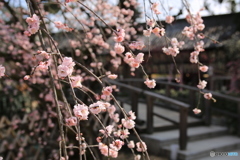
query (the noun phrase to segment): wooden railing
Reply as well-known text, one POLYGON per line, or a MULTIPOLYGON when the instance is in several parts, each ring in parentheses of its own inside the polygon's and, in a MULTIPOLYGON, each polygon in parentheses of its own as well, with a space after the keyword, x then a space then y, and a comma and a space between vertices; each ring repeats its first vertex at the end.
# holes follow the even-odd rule
MULTIPOLYGON (((236 107, 237 112, 236 113, 228 111, 215 107, 213 107, 213 102, 202 98, 201 103, 202 104, 201 108, 204 112, 203 113, 203 120, 205 124, 210 125, 212 120, 212 113, 218 113, 223 115, 229 117, 237 119, 238 123, 237 130, 239 138, 240 136, 240 98, 212 91, 206 90, 202 90, 205 92, 210 92, 217 101, 218 104, 218 100, 224 100, 228 102, 233 102, 237 105, 233 106, 236 107)), ((191 110, 197 106, 199 102, 198 96, 199 94, 199 88, 181 84, 157 80, 159 81, 156 81, 157 85, 161 88, 165 87, 165 96, 170 97, 172 96, 170 90, 173 88, 183 89, 188 90, 188 97, 184 102, 190 104, 188 105, 192 107, 188 110, 191 110)), ((125 80, 120 80, 121 82, 138 84, 142 83, 144 87, 143 81, 145 80, 141 79, 123 79, 125 80)))
POLYGON ((151 91, 140 89, 142 88, 134 87, 134 86, 111 80, 110 83, 113 84, 117 85, 118 87, 123 88, 130 91, 131 93, 131 106, 134 113, 135 111, 136 116, 138 116, 138 105, 139 95, 144 95, 146 101, 147 107, 147 129, 146 129, 149 134, 153 133, 154 129, 153 122, 153 117, 156 116, 164 119, 176 125, 178 125, 179 129, 179 145, 181 150, 185 150, 187 145, 187 119, 189 104, 184 103, 179 101, 159 94, 151 91), (154 101, 157 100, 165 102, 174 105, 179 108, 180 119, 177 121, 170 119, 167 117, 154 112, 153 108, 154 106, 154 101))

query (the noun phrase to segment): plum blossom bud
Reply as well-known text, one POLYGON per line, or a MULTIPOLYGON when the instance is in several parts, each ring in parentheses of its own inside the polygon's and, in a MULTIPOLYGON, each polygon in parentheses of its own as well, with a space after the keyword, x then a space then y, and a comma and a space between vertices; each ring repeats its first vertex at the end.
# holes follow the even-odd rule
POLYGON ((197 108, 196 108, 194 109, 193 110, 194 114, 197 114, 201 113, 201 110, 197 108))
POLYGON ((135 146, 134 141, 131 140, 128 144, 128 148, 134 148, 135 146))
POLYGON ((27 80, 31 77, 29 75, 25 75, 23 79, 26 80, 27 80))
POLYGON ((107 76, 109 77, 107 78, 114 79, 115 79, 119 76, 115 74, 111 74, 107 76))
POLYGON ((98 143, 102 142, 102 137, 97 137, 96 140, 98 143))
POLYGON ((199 70, 203 72, 207 72, 208 70, 208 66, 204 65, 205 66, 201 66, 200 65, 199 70))
POLYGON ((140 160, 141 159, 141 155, 136 155, 134 158, 134 160, 140 160))
POLYGON ((205 99, 212 99, 212 94, 210 93, 205 93, 204 96, 205 99))

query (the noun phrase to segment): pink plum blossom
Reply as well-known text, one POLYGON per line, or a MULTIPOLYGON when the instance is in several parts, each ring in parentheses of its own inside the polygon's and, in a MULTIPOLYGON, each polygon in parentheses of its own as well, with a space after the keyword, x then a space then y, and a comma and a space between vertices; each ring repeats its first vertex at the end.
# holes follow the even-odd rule
POLYGON ((134 59, 135 62, 138 63, 142 63, 144 59, 143 56, 144 58, 144 54, 142 53, 138 53, 138 54, 134 59))
POLYGON ((69 27, 65 24, 63 24, 63 23, 59 21, 55 21, 54 23, 55 25, 58 29, 62 29, 68 32, 73 30, 73 29, 69 27))
POLYGON ((4 76, 5 76, 5 67, 1 65, 0 66, 0 78, 4 76))
POLYGON ((205 80, 202 80, 202 82, 201 80, 197 86, 199 89, 204 89, 206 87, 207 83, 205 80))
POLYGON ((212 94, 210 93, 205 93, 204 96, 205 99, 212 99, 212 94))
POLYGON ((81 120, 87 120, 88 118, 89 113, 88 108, 86 105, 82 105, 78 104, 76 106, 75 104, 73 111, 75 116, 81 120))
POLYGON ((114 51, 118 54, 122 54, 125 50, 124 45, 123 47, 120 43, 116 43, 114 47, 114 51))
POLYGON ((139 152, 143 152, 147 151, 147 147, 145 143, 146 142, 137 142, 136 145, 136 150, 139 152))
POLYGON ((32 17, 28 17, 26 20, 27 24, 28 22, 28 27, 26 32, 24 33, 29 36, 38 32, 40 25, 40 21, 37 15, 35 14, 34 13, 32 17))
POLYGON ((153 19, 147 19, 147 22, 146 22, 149 27, 154 27, 156 25, 156 21, 153 19))
POLYGON ((204 65, 205 66, 201 66, 200 65, 199 70, 203 72, 207 72, 208 70, 208 66, 204 65))
POLYGON ((129 46, 132 50, 137 49, 138 50, 142 50, 145 46, 143 42, 141 41, 136 41, 138 42, 133 42, 129 44, 129 46))
POLYGON ((25 75, 23 79, 26 80, 27 80, 31 77, 29 75, 25 75))
POLYGON ((62 64, 58 66, 58 74, 59 78, 66 78, 64 77, 69 76, 71 75, 73 71, 73 66, 74 68, 75 64, 72 59, 71 57, 64 57, 63 60, 62 64))
POLYGON ((129 111, 129 113, 127 114, 129 114, 128 118, 134 120, 136 119, 135 112, 129 111))
POLYGON ((135 146, 134 141, 131 140, 128 144, 128 148, 134 148, 135 146))
POLYGON ((116 110, 116 107, 113 105, 112 105, 108 107, 107 110, 109 113, 109 114, 113 114, 116 110))
POLYGON ((193 110, 194 114, 197 114, 201 113, 201 110, 197 108, 196 108, 194 109, 193 110))
POLYGON ((58 68, 58 74, 59 78, 65 78, 67 76, 71 75, 72 72, 70 71, 72 70, 68 69, 70 68, 64 65, 59 65, 58 68))
POLYGON ((75 117, 70 117, 65 120, 66 121, 66 125, 71 126, 75 126, 77 123, 77 118, 75 117))
POLYGON ((99 132, 103 134, 107 137, 110 136, 113 130, 113 126, 111 125, 107 125, 109 126, 105 127, 105 129, 100 129, 99 132))
POLYGON ((166 23, 170 24, 174 21, 174 17, 172 16, 166 16, 166 20, 165 18, 166 23))
POLYGON ((107 96, 111 95, 112 91, 112 87, 108 86, 109 87, 105 87, 102 92, 102 94, 107 96))
POLYGON ((156 3, 153 3, 151 8, 154 13, 157 14, 161 14, 161 13, 158 8, 159 4, 160 3, 154 2, 156 3))
POLYGON ((115 74, 111 74, 107 76, 109 77, 107 78, 114 79, 115 79, 119 76, 115 74))
POLYGON ((143 35, 147 37, 150 37, 152 31, 151 27, 150 29, 144 30, 143 31, 143 35))
POLYGON ((75 88, 80 87, 81 89, 82 85, 81 83, 82 81, 82 77, 80 76, 71 76, 70 78, 72 82, 72 87, 75 88))
POLYGON ((110 146, 112 148, 117 148, 115 149, 120 150, 124 144, 124 142, 119 139, 115 139, 117 140, 113 141, 112 145, 111 143, 110 146))
POLYGON ((104 102, 98 101, 97 102, 92 104, 89 106, 89 110, 94 114, 98 114, 103 111, 106 111, 106 108, 104 104, 102 103, 104 102))
POLYGON ((133 120, 129 119, 122 119, 121 121, 124 127, 128 129, 131 129, 135 127, 135 122, 133 120))
POLYGON ((146 79, 144 83, 146 84, 148 88, 155 88, 156 84, 156 82, 153 78, 152 80, 146 79))
POLYGON ((134 158, 134 160, 140 160, 141 159, 141 155, 136 155, 134 158))

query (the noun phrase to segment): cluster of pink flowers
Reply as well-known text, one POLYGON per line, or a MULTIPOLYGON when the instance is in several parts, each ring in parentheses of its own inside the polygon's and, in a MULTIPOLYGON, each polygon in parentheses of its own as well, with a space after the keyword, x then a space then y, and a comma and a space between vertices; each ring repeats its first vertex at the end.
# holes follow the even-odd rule
POLYGON ((27 24, 28 22, 28 27, 27 31, 24 32, 25 35, 30 36, 33 34, 37 33, 39 29, 40 25, 40 21, 37 15, 35 14, 34 13, 32 17, 28 17, 26 20, 27 24))
POLYGON ((183 41, 178 42, 177 37, 176 39, 175 37, 171 39, 171 43, 172 47, 170 45, 168 48, 164 47, 162 48, 163 52, 167 55, 172 55, 170 56, 176 57, 179 53, 179 48, 183 48, 181 47, 185 44, 184 43, 183 41))
MULTIPOLYGON (((199 12, 194 16, 189 14, 186 17, 186 19, 191 26, 187 27, 187 26, 183 29, 182 34, 186 36, 190 39, 193 40, 195 35, 195 33, 196 35, 198 31, 202 31, 205 27, 205 25, 203 23, 203 18, 202 20, 201 16, 199 12)), ((202 37, 200 33, 199 36, 200 37, 202 37)))
POLYGON ((131 42, 129 45, 129 47, 133 50, 137 49, 138 50, 142 50, 145 46, 143 42, 141 41, 137 41, 135 42, 131 42))
POLYGON ((156 21, 152 19, 148 19, 147 21, 147 25, 150 27, 146 30, 143 30, 143 35, 147 37, 150 37, 152 32, 153 33, 157 36, 160 37, 161 37, 165 35, 165 29, 163 28, 155 27, 156 23, 156 21))
POLYGON ((150 27, 146 30, 143 30, 143 35, 147 37, 150 37, 152 32, 153 33, 157 36, 160 37, 161 37, 165 35, 165 29, 163 28, 155 27, 156 23, 155 20, 149 19, 148 18, 147 25, 150 27))
POLYGON ((40 61, 37 67, 36 66, 36 71, 46 71, 51 63, 51 61, 49 60, 47 61, 40 61))
POLYGON ((75 66, 75 64, 72 59, 71 57, 64 57, 63 60, 62 64, 58 66, 58 74, 59 78, 64 78, 68 76, 72 76, 71 75, 73 71, 73 67, 75 66))
POLYGON ((152 3, 151 9, 156 15, 161 14, 161 13, 158 8, 159 4, 160 3, 154 2, 156 3, 152 3))
POLYGON ((133 54, 129 52, 128 52, 125 54, 124 61, 128 64, 133 68, 138 68, 143 61, 144 60, 143 56, 144 58, 144 54, 143 53, 139 53, 134 57, 133 58, 133 54))
POLYGON ((73 110, 75 117, 79 118, 79 120, 88 120, 89 110, 88 112, 88 107, 86 105, 82 105, 79 104, 75 105, 73 110))
POLYGON ((91 104, 89 107, 89 111, 90 109, 91 113, 95 114, 99 114, 101 112, 105 112, 108 108, 109 107, 111 106, 110 103, 101 101, 96 101, 98 102, 91 104))
POLYGON ((4 76, 5 76, 5 67, 1 65, 0 66, 0 78, 4 76))
POLYGON ((113 133, 115 137, 120 137, 118 138, 124 139, 128 138, 128 137, 130 133, 128 129, 123 129, 121 128, 119 129, 113 133))
POLYGON ((68 32, 73 30, 73 28, 71 28, 65 24, 63 24, 63 23, 59 21, 55 21, 54 23, 55 25, 58 29, 62 29, 68 32))
POLYGON ((109 156, 113 158, 117 158, 118 156, 118 151, 117 147, 115 147, 112 143, 111 147, 109 144, 110 147, 109 148, 106 144, 102 143, 99 143, 99 149, 102 155, 103 154, 105 156, 109 156))
POLYGON ((43 57, 43 58, 48 59, 50 58, 50 54, 45 51, 42 51, 38 50, 37 53, 38 54, 43 57))
MULTIPOLYGON (((186 36, 191 40, 198 39, 200 39, 200 40, 195 43, 194 47, 194 51, 190 53, 190 61, 191 63, 195 63, 199 65, 199 70, 202 72, 207 72, 208 70, 208 66, 204 65, 203 64, 199 62, 199 56, 200 52, 206 51, 204 49, 204 43, 201 39, 202 39, 205 38, 204 34, 198 32, 202 31, 205 27, 204 23, 203 25, 203 20, 201 17, 200 13, 199 12, 195 15, 191 15, 190 12, 186 17, 187 22, 191 25, 190 26, 183 29, 182 34, 186 36)), ((207 83, 205 80, 200 80, 198 85, 197 86, 200 90, 204 89, 206 87, 207 83)), ((205 99, 211 99, 215 102, 216 100, 213 98, 211 93, 203 93, 205 99)), ((201 110, 196 108, 192 111, 196 114, 200 113, 201 111, 201 110)))
POLYGON ((147 78, 144 83, 145 83, 145 86, 146 84, 148 88, 155 88, 156 84, 156 81, 154 79, 150 80, 147 78))

